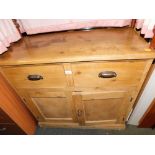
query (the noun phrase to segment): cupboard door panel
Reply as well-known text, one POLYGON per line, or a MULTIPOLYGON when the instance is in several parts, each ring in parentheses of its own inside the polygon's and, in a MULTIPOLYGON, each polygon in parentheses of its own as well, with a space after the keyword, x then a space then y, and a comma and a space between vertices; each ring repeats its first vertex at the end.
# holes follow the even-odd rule
POLYGON ((87 100, 83 101, 84 106, 85 110, 85 116, 86 122, 89 121, 98 121, 107 120, 111 120, 115 122, 117 121, 118 113, 119 112, 118 107, 120 107, 122 103, 121 104, 122 100, 121 98, 117 99, 104 99, 94 100, 96 101, 92 100, 87 100))
POLYGON ((54 118, 58 119, 56 118, 63 119, 67 119, 67 118, 71 120, 71 106, 67 103, 67 99, 66 98, 48 97, 44 98, 40 97, 42 98, 37 98, 33 97, 32 99, 33 101, 36 105, 46 120, 47 119, 54 118))

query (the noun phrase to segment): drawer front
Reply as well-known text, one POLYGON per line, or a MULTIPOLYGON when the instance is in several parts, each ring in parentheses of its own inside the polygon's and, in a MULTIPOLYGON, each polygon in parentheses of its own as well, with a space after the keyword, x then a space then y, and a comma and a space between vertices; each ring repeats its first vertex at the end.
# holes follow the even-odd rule
POLYGON ((103 88, 112 90, 114 89, 125 88, 134 86, 138 86, 137 85, 143 77, 143 73, 147 63, 146 61, 127 61, 123 62, 98 62, 82 63, 78 63, 72 64, 73 76, 74 80, 75 88, 92 88, 90 87, 99 88, 103 88))
POLYGON ((66 78, 64 72, 63 66, 61 65, 43 65, 37 66, 31 65, 31 66, 13 67, 6 67, 2 68, 3 71, 5 75, 8 79, 15 87, 20 88, 58 88, 65 87, 66 85, 66 78))
POLYGON ((21 130, 17 125, 13 124, 0 124, 0 135, 21 135, 25 134, 24 131, 21 130))
POLYGON ((5 113, 1 108, 0 111, 0 124, 3 123, 14 123, 9 117, 6 113, 5 115, 5 113))

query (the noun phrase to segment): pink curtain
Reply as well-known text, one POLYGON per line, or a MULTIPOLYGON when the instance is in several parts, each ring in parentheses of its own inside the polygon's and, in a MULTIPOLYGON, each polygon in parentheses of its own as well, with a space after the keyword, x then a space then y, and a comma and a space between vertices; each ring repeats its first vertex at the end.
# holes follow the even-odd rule
POLYGON ((120 27, 127 26, 131 24, 131 19, 122 19, 108 20, 110 19, 104 20, 94 20, 80 19, 74 20, 70 19, 66 20, 60 19, 21 19, 17 21, 19 22, 21 32, 25 32, 28 34, 44 33, 45 32, 59 31, 73 29, 87 28, 92 27, 120 27))
POLYGON ((7 47, 11 46, 10 45, 10 43, 18 41, 21 37, 12 20, 10 19, 0 19, 0 54, 1 54, 6 51, 7 51, 7 47))
POLYGON ((153 30, 155 27, 155 19, 140 19, 138 20, 137 20, 136 24, 136 28, 139 29, 141 29, 141 34, 144 34, 144 38, 152 38, 154 36, 153 31, 153 30))

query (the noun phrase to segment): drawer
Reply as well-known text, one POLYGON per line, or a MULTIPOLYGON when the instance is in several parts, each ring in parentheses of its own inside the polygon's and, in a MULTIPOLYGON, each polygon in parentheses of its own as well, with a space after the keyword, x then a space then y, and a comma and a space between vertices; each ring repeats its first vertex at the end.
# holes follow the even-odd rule
POLYGON ((25 134, 24 131, 21 130, 17 125, 13 124, 0 124, 0 135, 21 135, 25 134))
POLYGON ((66 85, 66 78, 64 72, 63 66, 58 64, 56 65, 36 65, 38 66, 33 65, 17 67, 4 67, 2 68, 3 72, 8 79, 15 87, 20 88, 58 88, 65 87, 66 85))
POLYGON ((1 109, 0 110, 0 123, 14 123, 6 113, 1 109))
POLYGON ((82 63, 78 63, 72 64, 73 77, 74 79, 75 88, 92 88, 90 87, 99 88, 109 89, 111 90, 121 88, 125 88, 135 86, 137 86, 142 78, 143 78, 143 73, 147 63, 146 61, 124 61, 122 62, 115 61, 111 62, 94 62, 82 63))

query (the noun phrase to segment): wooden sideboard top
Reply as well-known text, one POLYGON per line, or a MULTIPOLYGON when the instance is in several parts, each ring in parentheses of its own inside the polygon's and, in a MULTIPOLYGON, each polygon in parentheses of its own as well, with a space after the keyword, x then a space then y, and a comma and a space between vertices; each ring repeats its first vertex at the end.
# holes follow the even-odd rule
POLYGON ((23 39, 18 42, 13 44, 8 51, 1 55, 0 56, 0 65, 11 65, 30 64, 47 63, 66 62, 87 61, 110 60, 133 59, 146 59, 155 58, 155 51, 150 49, 149 48, 149 44, 145 42, 145 40, 138 35, 132 28, 125 27, 123 28, 109 28, 97 29, 90 31, 72 31, 51 33, 34 35, 32 36, 27 36, 23 37, 23 39))

